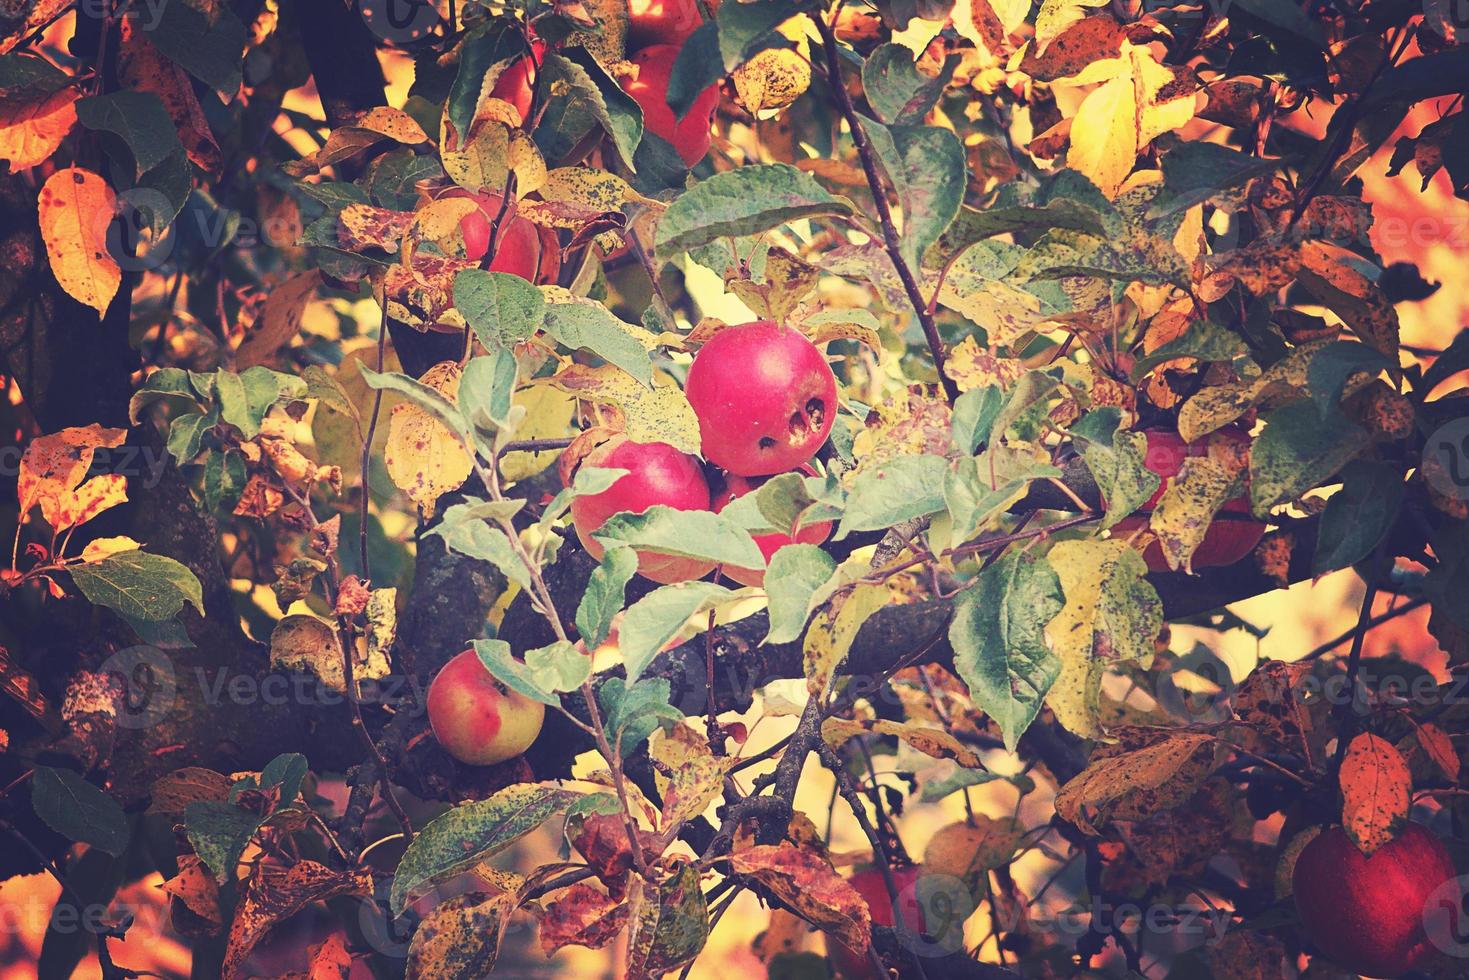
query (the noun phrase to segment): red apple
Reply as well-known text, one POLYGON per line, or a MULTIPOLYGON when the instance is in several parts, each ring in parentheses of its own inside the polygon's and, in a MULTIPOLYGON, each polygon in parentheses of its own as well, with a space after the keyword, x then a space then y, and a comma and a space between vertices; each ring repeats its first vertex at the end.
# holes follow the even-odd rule
POLYGON ((529 123, 533 98, 535 78, 546 48, 545 42, 534 38, 531 42, 531 54, 514 61, 502 71, 490 93, 491 97, 503 100, 514 106, 525 123, 529 123))
POLYGON ((703 23, 695 0, 630 0, 629 7, 630 17, 628 44, 631 50, 657 45, 667 45, 680 46, 703 23))
MULTIPOLYGON (((1187 444, 1179 434, 1170 430, 1148 430, 1144 466, 1161 478, 1159 487, 1137 514, 1120 520, 1113 528, 1113 535, 1123 536, 1148 528, 1150 514, 1175 476, 1180 472, 1187 457, 1208 457, 1210 440, 1219 440, 1229 443, 1238 451, 1246 451, 1251 440, 1247 434, 1237 429, 1224 429, 1187 444)), ((1263 536, 1266 525, 1252 518, 1248 496, 1242 495, 1226 502, 1220 510, 1220 516, 1211 523, 1191 561, 1192 568, 1232 565, 1250 554, 1263 536)), ((1170 569, 1161 545, 1154 539, 1146 548, 1143 556, 1150 571, 1167 573, 1170 569)))
MULTIPOLYGON (((709 487, 697 459, 665 443, 636 443, 618 434, 592 450, 581 460, 581 465, 629 471, 602 493, 578 497, 571 504, 571 517, 579 539, 590 555, 600 559, 606 549, 591 535, 612 516, 619 513, 641 514, 657 504, 681 510, 708 510, 711 502, 709 487)), ((713 569, 713 563, 674 555, 638 551, 638 572, 653 581, 668 584, 700 578, 713 569)))
POLYGON ((769 475, 798 468, 813 456, 830 433, 837 407, 835 378, 822 353, 801 333, 767 320, 721 329, 698 351, 688 373, 685 392, 700 422, 702 450, 707 460, 739 476, 769 475))
MULTIPOLYGON (((869 906, 873 924, 893 928, 895 923, 894 905, 880 870, 874 866, 855 872, 848 881, 869 906)), ((898 903, 904 925, 913 932, 921 933, 926 930, 925 915, 916 890, 916 883, 922 871, 916 866, 892 869, 898 894, 898 903)), ((875 972, 866 949, 855 950, 833 939, 828 940, 828 951, 840 977, 850 980, 886 980, 875 972)))
POLYGON ((681 121, 677 120, 667 101, 667 93, 673 65, 680 49, 674 44, 659 44, 639 50, 630 60, 639 68, 636 77, 625 77, 621 83, 623 88, 642 108, 646 130, 671 143, 686 166, 692 167, 705 156, 711 144, 711 128, 720 93, 718 85, 710 86, 698 95, 688 113, 681 121))
POLYGON ((478 193, 455 187, 443 192, 439 197, 450 198, 464 197, 475 200, 479 207, 460 220, 460 228, 465 247, 465 257, 472 261, 481 261, 491 250, 490 236, 496 219, 500 219, 500 228, 487 269, 519 276, 535 283, 555 282, 560 269, 560 248, 553 230, 539 226, 520 216, 514 202, 506 206, 502 195, 491 192, 478 193))
POLYGON ((506 688, 489 673, 472 648, 455 656, 440 670, 430 685, 427 696, 427 713, 436 739, 451 756, 469 765, 491 765, 520 755, 534 742, 542 727, 545 705, 506 688))
MULTIPOLYGON (((776 552, 787 545, 798 543, 819 545, 829 537, 832 527, 831 521, 821 521, 797 528, 794 536, 782 533, 760 534, 752 536, 767 563, 776 552)), ((725 474, 724 488, 714 497, 713 508, 716 513, 721 511, 735 499, 759 488, 768 478, 749 478, 733 474, 725 474)), ((766 569, 748 569, 724 567, 721 573, 741 584, 757 588, 763 585, 766 569)), ((817 475, 811 467, 804 465, 798 471, 808 476, 817 475)))
POLYGON ((1303 924, 1320 951, 1339 966, 1370 977, 1396 977, 1416 967, 1435 952, 1425 930, 1425 905, 1431 894, 1457 876, 1454 865, 1440 840, 1419 824, 1409 822, 1400 835, 1369 856, 1364 856, 1340 826, 1324 830, 1301 851, 1293 871, 1294 898, 1303 924))

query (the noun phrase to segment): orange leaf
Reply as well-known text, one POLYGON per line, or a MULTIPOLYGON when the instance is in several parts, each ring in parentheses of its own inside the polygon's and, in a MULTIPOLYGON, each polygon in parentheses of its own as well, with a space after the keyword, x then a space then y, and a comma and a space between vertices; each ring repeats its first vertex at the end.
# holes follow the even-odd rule
POLYGON ((85 523, 104 510, 125 502, 127 498, 127 479, 119 474, 107 474, 86 481, 72 493, 42 500, 42 513, 49 524, 57 531, 85 523))
POLYGON ((1407 819, 1410 802, 1411 776, 1405 760, 1392 744, 1375 735, 1364 733, 1353 739, 1349 746, 1340 771, 1340 785, 1343 797, 1342 821, 1347 834, 1364 854, 1369 856, 1392 839, 1394 829, 1407 819))
POLYGON ((578 883, 562 891, 556 900, 549 903, 540 919, 539 935, 543 951, 548 957, 565 945, 578 945, 593 949, 603 948, 614 939, 626 924, 629 909, 626 903, 612 897, 585 883, 578 883))
POLYGON ((88 170, 73 167, 59 170, 48 179, 41 190, 38 201, 40 228, 54 276, 69 295, 103 315, 121 284, 121 269, 107 250, 106 233, 115 211, 115 193, 102 178, 88 170))
POLYGON ((9 161, 12 171, 27 169, 43 162, 56 151, 77 120, 75 105, 78 96, 74 89, 65 88, 37 101, 0 101, 0 159, 9 161))
POLYGON ((865 902, 855 888, 818 854, 786 842, 775 845, 759 845, 730 854, 730 866, 737 873, 750 875, 805 918, 855 949, 865 949, 870 941, 870 913, 865 902))
POLYGON ((73 427, 33 439, 22 458, 18 475, 17 494, 22 520, 39 502, 48 521, 64 510, 62 499, 73 495, 90 468, 97 448, 114 448, 120 445, 126 436, 125 430, 104 428, 97 423, 82 427, 73 427))

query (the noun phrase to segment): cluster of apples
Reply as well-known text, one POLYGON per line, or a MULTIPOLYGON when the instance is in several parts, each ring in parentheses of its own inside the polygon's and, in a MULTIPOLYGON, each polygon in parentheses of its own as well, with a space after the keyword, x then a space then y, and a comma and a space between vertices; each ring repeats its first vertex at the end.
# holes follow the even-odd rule
MULTIPOLYGON (((836 380, 822 352, 798 331, 768 320, 720 329, 696 354, 687 376, 686 394, 699 422, 703 457, 714 470, 712 483, 701 460, 663 442, 638 443, 619 435, 608 439, 571 464, 628 470, 603 493, 576 498, 571 509, 572 523, 587 552, 600 559, 604 548, 592 535, 615 513, 641 514, 657 504, 681 510, 719 510, 774 475, 793 471, 814 474, 808 462, 826 440, 832 427, 836 405, 836 380)), ((704 577, 715 565, 699 559, 639 552, 638 573, 658 583, 669 584, 704 577)), ((818 522, 787 533, 756 535, 754 539, 766 560, 781 548, 796 542, 818 544, 830 534, 830 522, 818 522)), ((764 569, 725 568, 721 573, 743 585, 762 585, 764 569)), ((572 465, 563 466, 563 477, 570 480, 572 465)))

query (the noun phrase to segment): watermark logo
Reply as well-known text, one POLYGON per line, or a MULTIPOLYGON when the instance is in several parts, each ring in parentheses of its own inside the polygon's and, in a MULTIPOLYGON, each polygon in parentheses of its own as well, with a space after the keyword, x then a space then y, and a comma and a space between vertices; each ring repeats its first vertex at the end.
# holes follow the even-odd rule
POLYGON ((105 240, 108 253, 124 271, 137 272, 157 269, 170 259, 176 245, 177 235, 172 223, 178 209, 166 194, 150 187, 135 187, 117 194, 114 214, 101 216, 107 222, 105 240))
POLYGON ((426 0, 364 0, 360 4, 360 13, 369 30, 379 38, 394 44, 408 44, 432 35, 442 19, 434 4, 426 0))
POLYGON ((1446 881, 1431 893, 1425 903, 1423 913, 1423 923, 1429 942, 1437 949, 1448 956, 1458 958, 1469 958, 1469 913, 1464 904, 1469 895, 1469 874, 1446 881))
POLYGON ((1425 479, 1440 493, 1453 499, 1469 500, 1469 418, 1453 420, 1440 427, 1429 436, 1424 445, 1421 468, 1425 479))
POLYGON ((1171 716, 1195 723, 1219 723, 1232 718, 1231 700, 1236 687, 1229 665, 1207 649, 1199 649, 1180 658, 1172 668, 1158 678, 1155 691, 1159 706, 1171 716))
POLYGON ((1460 43, 1469 37, 1469 0, 1424 0, 1424 18, 1429 27, 1436 33, 1453 43, 1460 43))
POLYGON ((96 673, 112 678, 119 684, 122 693, 117 708, 116 724, 119 728, 136 730, 152 727, 162 722, 175 706, 178 687, 172 660, 160 650, 152 646, 140 645, 119 650, 102 663, 96 673))

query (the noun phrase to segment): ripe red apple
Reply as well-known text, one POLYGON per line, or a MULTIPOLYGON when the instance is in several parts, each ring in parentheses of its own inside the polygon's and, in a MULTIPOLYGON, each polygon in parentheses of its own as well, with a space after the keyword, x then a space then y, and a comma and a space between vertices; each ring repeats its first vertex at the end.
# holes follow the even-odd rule
POLYGON ((642 108, 646 130, 671 143, 686 166, 692 167, 705 156, 711 144, 711 128, 720 93, 718 85, 710 86, 698 95, 688 113, 680 122, 666 102, 671 72, 679 50, 675 44, 658 44, 640 50, 630 59, 638 68, 637 77, 625 77, 621 83, 623 88, 642 108))
MULTIPOLYGON (((798 543, 819 545, 829 537, 832 527, 831 521, 821 521, 799 527, 794 536, 782 533, 760 534, 752 536, 767 563, 776 552, 787 545, 798 543)), ((725 474, 724 488, 714 496, 713 508, 716 513, 721 511, 735 499, 759 488, 767 478, 749 478, 733 474, 725 474)), ((741 584, 753 587, 762 587, 765 577, 765 569, 748 569, 724 567, 721 573, 741 584)), ((808 476, 817 475, 811 467, 804 465, 798 470, 808 476)))
MULTIPOLYGON (((616 513, 642 514, 656 504, 683 510, 708 510, 711 502, 709 487, 697 459, 665 443, 636 443, 618 434, 594 449, 582 459, 581 465, 629 471, 602 493, 578 497, 571 504, 571 518, 581 543, 593 557, 600 559, 606 549, 591 535, 616 513)), ((638 552, 638 572, 658 583, 668 584, 700 578, 713 569, 713 563, 685 557, 647 552, 638 552)))
MULTIPOLYGON (((1179 434, 1170 430, 1146 430, 1147 446, 1144 463, 1147 469, 1161 478, 1160 486, 1135 516, 1124 518, 1113 527, 1113 535, 1123 536, 1149 527, 1149 516, 1171 481, 1181 470, 1187 457, 1208 457, 1210 440, 1222 440, 1238 451, 1246 451, 1251 440, 1247 434, 1237 429, 1224 429, 1187 444, 1179 434)), ((1251 553, 1262 537, 1266 525, 1252 518, 1248 496, 1242 495, 1226 502, 1208 529, 1191 562, 1193 568, 1233 565, 1251 553)), ((1154 539, 1142 554, 1150 571, 1167 573, 1170 569, 1161 545, 1154 539)))
MULTIPOLYGON (((895 922, 893 901, 888 892, 880 868, 868 867, 854 873, 848 880, 868 905, 873 924, 892 928, 895 922)), ((904 925, 914 932, 921 933, 926 930, 925 916, 914 885, 922 873, 919 866, 892 869, 898 893, 898 901, 904 925)), ((866 949, 856 950, 833 939, 828 940, 828 951, 840 977, 850 980, 884 980, 874 970, 866 949)))
POLYGON ((535 224, 519 214, 514 202, 506 206, 502 195, 491 192, 476 193, 456 186, 445 191, 439 196, 445 198, 468 198, 476 201, 479 207, 460 220, 460 229, 465 245, 465 257, 472 261, 481 261, 491 249, 491 233, 496 219, 500 218, 500 229, 487 270, 520 276, 534 283, 554 282, 560 270, 560 249, 553 230, 535 224))
POLYGON ((1419 824, 1409 822, 1401 834, 1368 857, 1363 855, 1340 826, 1326 829, 1302 849, 1292 873, 1295 901, 1305 928, 1323 954, 1339 966, 1370 977, 1394 978, 1414 968, 1435 951, 1425 931, 1425 903, 1434 891, 1457 875, 1451 858, 1438 838, 1419 824))
POLYGON ((700 422, 702 448, 705 458, 731 473, 742 476, 770 475, 798 468, 818 451, 831 430, 837 407, 835 378, 822 353, 800 332, 767 320, 721 329, 698 351, 688 373, 685 392, 700 422))
POLYGON ((439 671, 430 685, 427 696, 427 713, 436 739, 451 756, 469 765, 491 765, 520 755, 534 742, 542 727, 546 705, 506 688, 489 673, 472 648, 455 656, 439 671))
POLYGON ((539 39, 531 39, 531 55, 516 60, 506 67, 498 77, 490 93, 491 97, 506 101, 516 108, 524 122, 528 123, 532 104, 535 78, 547 45, 539 39))
POLYGON ((630 0, 629 8, 630 18, 628 41, 630 50, 661 44, 679 46, 701 25, 702 21, 695 0, 630 0))

